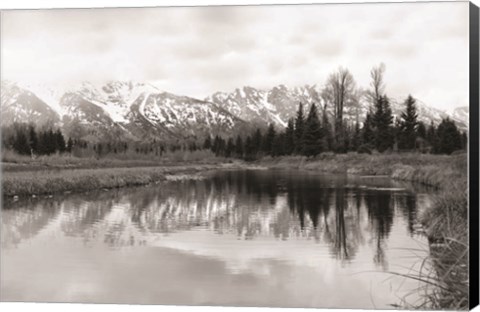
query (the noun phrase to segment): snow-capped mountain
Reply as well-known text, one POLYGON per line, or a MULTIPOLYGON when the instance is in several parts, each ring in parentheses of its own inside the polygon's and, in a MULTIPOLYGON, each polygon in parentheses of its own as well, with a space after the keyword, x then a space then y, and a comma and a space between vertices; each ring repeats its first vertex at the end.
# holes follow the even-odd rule
POLYGON ((37 124, 43 124, 48 121, 62 127, 68 136, 107 139, 129 139, 133 140, 160 139, 168 140, 184 138, 202 138, 208 133, 219 134, 223 133, 228 134, 236 133, 247 126, 246 122, 213 103, 184 96, 180 96, 165 92, 149 84, 113 81, 99 87, 87 82, 83 83, 77 87, 54 94, 44 88, 40 99, 36 94, 13 83, 2 83, 2 124, 8 124, 17 121, 33 122, 37 124))
MULTIPOLYGON (((245 87, 241 89, 235 89, 232 93, 218 92, 207 98, 206 100, 214 103, 238 116, 242 119, 252 122, 258 122, 264 124, 272 123, 280 127, 285 126, 289 118, 294 117, 298 108, 299 103, 303 103, 305 114, 308 114, 308 106, 312 103, 320 105, 319 109, 323 108, 324 104, 324 100, 321 95, 321 89, 315 85, 311 86, 307 85, 290 89, 283 85, 279 85, 269 90, 260 90, 249 87, 245 87)), ((465 114, 465 108, 458 108, 452 114, 430 107, 421 101, 416 101, 419 119, 428 125, 432 120, 436 125, 444 118, 449 117, 455 121, 460 128, 466 129, 468 124, 468 106, 465 114)), ((349 103, 348 101, 344 107, 344 119, 348 122, 355 122, 358 116, 359 122, 363 121, 369 110, 370 106, 365 97, 360 97, 359 103, 349 103)), ((405 109, 403 102, 394 99, 390 99, 393 116, 399 117, 405 109)), ((327 113, 332 117, 334 113, 332 105, 326 105, 327 113)))
MULTIPOLYGON (((281 85, 265 90, 246 87, 236 89, 232 92, 218 92, 202 100, 166 92, 146 83, 113 81, 100 86, 85 82, 77 86, 64 90, 41 86, 23 86, 10 82, 1 82, 1 124, 9 124, 13 122, 32 122, 39 125, 51 123, 61 127, 68 136, 95 139, 113 139, 146 140, 152 139, 171 140, 186 138, 203 138, 207 133, 231 135, 244 132, 254 126, 265 126, 271 122, 279 128, 285 127, 289 118, 294 117, 300 102, 304 104, 306 114, 310 103, 319 104, 323 108, 324 103, 320 88, 314 85, 291 88, 281 85)), ((458 108, 450 114, 428 106, 421 101, 417 101, 419 119, 428 124, 432 121, 436 124, 449 115, 461 129, 466 129, 468 124, 468 107, 458 108)), ((346 103, 344 110, 344 118, 349 122, 362 121, 369 110, 369 103, 362 98, 358 103, 346 103)), ((404 102, 391 99, 391 104, 394 115, 399 116, 404 109, 404 102)), ((334 108, 327 105, 327 111, 332 117, 334 108)))
POLYGON ((50 122, 56 123, 60 120, 60 116, 46 103, 39 98, 32 92, 20 87, 14 83, 6 81, 2 81, 1 86, 1 119, 2 123, 25 122, 39 124, 50 122))

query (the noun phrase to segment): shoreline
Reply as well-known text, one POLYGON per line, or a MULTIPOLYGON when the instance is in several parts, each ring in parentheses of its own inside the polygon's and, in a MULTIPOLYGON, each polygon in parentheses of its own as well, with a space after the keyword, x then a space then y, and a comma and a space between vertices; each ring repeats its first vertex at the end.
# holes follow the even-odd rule
POLYGON ((256 169, 256 166, 238 162, 224 162, 216 164, 207 164, 201 163, 130 167, 96 168, 59 168, 48 170, 39 170, 3 171, 1 179, 2 181, 2 198, 19 198, 45 196, 59 194, 63 194, 80 193, 88 191, 106 189, 117 189, 128 187, 147 185, 167 181, 178 176, 196 174, 216 170, 256 169))
POLYGON ((324 173, 363 176, 386 177, 396 180, 422 184, 438 188, 433 198, 433 205, 418 217, 418 221, 422 224, 429 242, 429 261, 433 262, 429 272, 419 272, 419 277, 432 284, 441 286, 425 299, 434 308, 464 309, 466 299, 468 304, 468 281, 464 281, 468 273, 468 235, 466 226, 468 219, 468 167, 466 154, 446 156, 418 154, 377 154, 371 155, 351 153, 338 155, 330 154, 323 154, 311 159, 305 157, 295 156, 271 158, 267 157, 251 162, 236 160, 228 162, 224 159, 214 159, 198 162, 161 163, 135 166, 135 162, 114 161, 115 166, 99 167, 99 163, 93 164, 90 168, 62 166, 47 163, 47 169, 38 170, 38 164, 29 164, 33 169, 28 171, 29 163, 20 164, 22 170, 15 170, 14 166, 6 170, 2 165, 2 198, 12 199, 42 197, 57 194, 67 194, 109 189, 117 189, 150 185, 174 179, 181 179, 185 176, 219 170, 280 169, 303 170, 324 173), (449 276, 450 272, 455 272, 454 276, 449 276))
POLYGON ((47 195, 67 192, 71 193, 99 189, 111 189, 152 184, 167 180, 166 176, 171 175, 189 174, 214 170, 245 169, 285 169, 302 170, 334 174, 344 174, 358 176, 383 176, 396 180, 422 184, 440 189, 444 189, 453 183, 466 179, 466 159, 463 155, 455 156, 440 156, 417 154, 372 155, 358 154, 343 154, 337 155, 327 154, 311 159, 301 156, 278 157, 274 158, 267 157, 251 162, 247 162, 239 160, 229 161, 222 160, 205 162, 150 163, 126 161, 116 161, 114 166, 99 167, 96 163, 89 167, 79 166, 44 165, 40 170, 38 164, 20 164, 2 163, 2 197, 42 195, 47 195), (443 167, 464 161, 465 173, 451 166, 443 167))

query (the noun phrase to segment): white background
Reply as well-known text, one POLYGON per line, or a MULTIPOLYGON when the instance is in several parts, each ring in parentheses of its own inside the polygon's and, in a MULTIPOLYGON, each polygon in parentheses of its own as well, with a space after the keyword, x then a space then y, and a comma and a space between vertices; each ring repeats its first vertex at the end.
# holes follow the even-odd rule
MULTIPOLYGON (((56 8, 78 8, 101 7, 134 7, 173 6, 211 5, 256 4, 288 4, 311 3, 351 3, 374 2, 380 2, 372 0, 351 0, 337 1, 333 0, 323 1, 268 0, 247 0, 243 1, 239 0, 230 1, 220 0, 119 0, 112 1, 104 0, 0 0, 0 9, 23 9, 56 8)), ((49 304, 27 303, 0 303, 0 307, 1 311, 25 311, 52 312, 63 311, 82 312, 87 311, 128 312, 132 311, 137 312, 163 311, 184 312, 205 312, 209 311, 228 312, 289 312, 312 311, 327 311, 329 310, 297 309, 256 308, 210 307, 161 306, 118 305, 68 304, 49 304)), ((407 0, 407 1, 382 0, 381 2, 429 2, 424 0, 416 1, 407 0)), ((480 0, 471 1, 478 6, 480 6, 480 0)), ((350 310, 339 310, 333 310, 341 312, 350 310)), ((480 312, 480 307, 474 310, 480 312)), ((169 281, 158 281, 167 283, 169 281)))

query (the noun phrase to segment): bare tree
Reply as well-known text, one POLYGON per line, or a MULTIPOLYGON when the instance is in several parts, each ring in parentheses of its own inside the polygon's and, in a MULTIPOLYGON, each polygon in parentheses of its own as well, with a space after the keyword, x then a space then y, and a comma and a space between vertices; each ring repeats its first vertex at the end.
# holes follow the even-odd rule
POLYGON ((372 88, 372 90, 367 93, 369 96, 370 103, 373 104, 377 101, 378 98, 384 94, 385 90, 384 75, 386 67, 382 62, 378 66, 374 66, 370 72, 370 75, 372 80, 370 84, 372 88))
POLYGON ((333 104, 334 112, 334 133, 336 140, 337 147, 341 148, 343 144, 343 118, 344 106, 348 101, 352 101, 356 94, 355 81, 348 69, 340 67, 338 70, 330 75, 325 86, 322 96, 325 101, 333 104))

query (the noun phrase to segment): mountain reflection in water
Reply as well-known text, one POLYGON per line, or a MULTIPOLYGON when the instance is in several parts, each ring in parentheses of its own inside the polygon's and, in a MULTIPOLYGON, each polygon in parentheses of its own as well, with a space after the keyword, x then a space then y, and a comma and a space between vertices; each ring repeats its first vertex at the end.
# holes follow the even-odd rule
MULTIPOLYGON (((156 252, 165 248, 184 254, 222 262, 227 275, 249 274, 267 279, 275 270, 288 265, 316 271, 307 275, 311 280, 305 283, 316 283, 320 277, 325 280, 325 272, 319 272, 320 267, 328 262, 330 273, 339 275, 339 282, 348 283, 348 279, 378 285, 390 276, 374 274, 369 276, 366 271, 397 271, 401 267, 412 267, 421 259, 402 249, 417 249, 425 240, 414 232, 417 211, 429 204, 428 193, 408 185, 395 183, 386 178, 348 178, 344 176, 321 175, 295 171, 248 170, 216 172, 203 179, 174 181, 161 185, 105 192, 71 195, 65 198, 41 199, 8 203, 2 211, 2 254, 2 269, 9 272, 2 280, 2 300, 33 299, 18 295, 13 286, 22 284, 16 271, 27 271, 13 259, 34 252, 36 246, 61 252, 68 249, 96 251, 101 249, 101 257, 118 256, 120 251, 150 249, 156 252)), ((202 299, 179 295, 174 302, 152 291, 152 298, 117 299, 115 289, 106 295, 77 296, 64 294, 65 298, 34 298, 41 301, 122 302, 135 303, 219 304, 288 306, 347 307, 365 308, 373 306, 372 299, 365 297, 349 301, 348 289, 337 291, 337 300, 316 300, 312 292, 309 302, 305 302, 307 294, 295 295, 287 301, 282 298, 256 299, 232 294, 230 298, 214 299, 213 293, 204 293, 202 299)), ((387 307, 416 286, 398 280, 397 284, 408 284, 410 289, 368 294, 379 307, 387 307)), ((81 271, 84 264, 95 265, 91 257, 80 263, 71 264, 69 269, 81 271)), ((256 282, 249 286, 251 291, 262 289, 256 282)), ((292 282, 294 275, 278 282, 292 282)), ((218 281, 215 287, 233 282, 218 281)))

